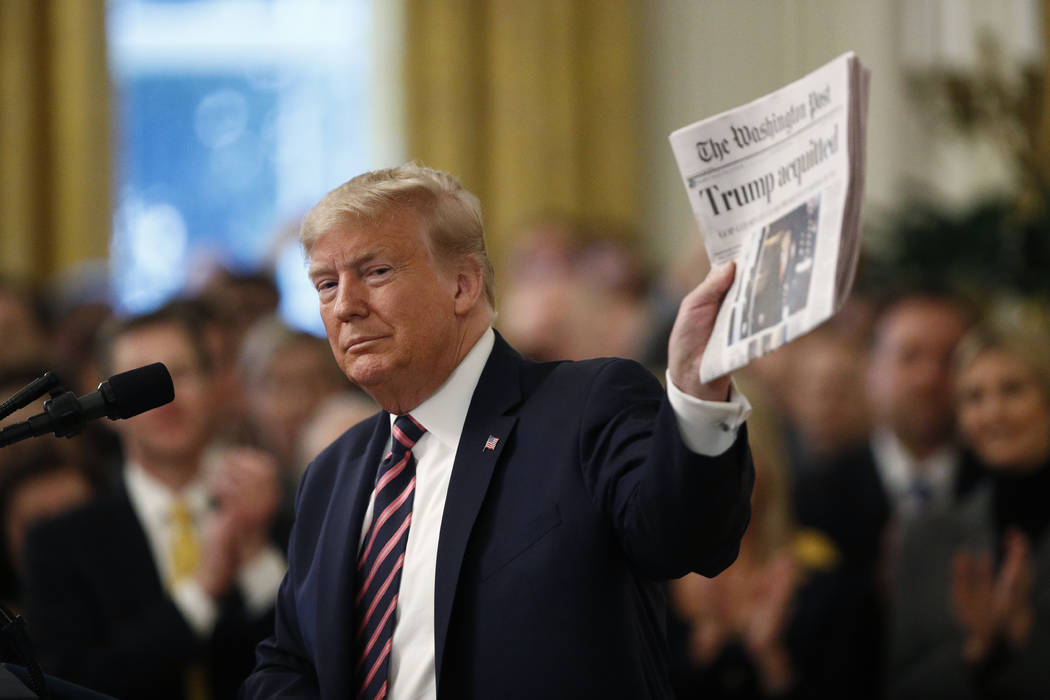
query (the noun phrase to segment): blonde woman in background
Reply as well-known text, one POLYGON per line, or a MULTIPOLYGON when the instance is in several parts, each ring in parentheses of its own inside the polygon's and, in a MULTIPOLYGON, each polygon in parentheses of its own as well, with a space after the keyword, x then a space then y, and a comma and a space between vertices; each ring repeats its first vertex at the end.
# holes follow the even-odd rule
POLYGON ((894 622, 892 632, 892 698, 1047 698, 1050 690, 1050 528, 1050 337, 1029 325, 1001 325, 972 331, 957 351, 956 384, 958 419, 963 436, 989 470, 989 477, 964 501, 949 510, 918 521, 903 537, 896 574, 894 622))

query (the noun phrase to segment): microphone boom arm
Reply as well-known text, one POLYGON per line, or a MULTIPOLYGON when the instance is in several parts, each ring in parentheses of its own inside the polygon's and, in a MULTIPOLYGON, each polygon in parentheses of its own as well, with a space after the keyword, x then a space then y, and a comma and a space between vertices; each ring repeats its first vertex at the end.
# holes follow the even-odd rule
POLYGON ((0 419, 4 418, 42 396, 46 393, 51 392, 53 396, 57 395, 62 387, 58 378, 53 372, 49 371, 28 384, 2 403, 0 403, 0 419))

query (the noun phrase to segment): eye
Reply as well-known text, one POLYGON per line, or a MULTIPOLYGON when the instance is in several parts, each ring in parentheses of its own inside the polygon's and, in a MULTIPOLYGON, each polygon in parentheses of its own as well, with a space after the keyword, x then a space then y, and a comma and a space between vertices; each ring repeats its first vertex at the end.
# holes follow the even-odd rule
POLYGON ((1001 394, 1005 397, 1015 397, 1023 394, 1026 388, 1025 383, 1019 379, 1009 378, 1002 381, 1000 388, 1001 394))
POLYGON ((324 279, 319 279, 314 283, 315 289, 320 297, 327 293, 329 293, 338 286, 338 281, 331 278, 322 278, 324 279))
POLYGON ((390 266, 382 265, 369 269, 366 273, 368 277, 376 279, 376 278, 381 279, 389 275, 394 269, 390 266))

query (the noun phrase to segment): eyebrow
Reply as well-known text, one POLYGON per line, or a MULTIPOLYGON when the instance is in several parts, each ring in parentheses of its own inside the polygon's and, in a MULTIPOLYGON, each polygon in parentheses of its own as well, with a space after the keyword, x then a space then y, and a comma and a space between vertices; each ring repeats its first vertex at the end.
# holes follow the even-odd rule
MULTIPOLYGON (((353 269, 369 262, 378 257, 379 253, 374 251, 357 256, 340 267, 353 269)), ((307 275, 312 279, 316 277, 334 271, 328 264, 316 265, 312 262, 307 275)))

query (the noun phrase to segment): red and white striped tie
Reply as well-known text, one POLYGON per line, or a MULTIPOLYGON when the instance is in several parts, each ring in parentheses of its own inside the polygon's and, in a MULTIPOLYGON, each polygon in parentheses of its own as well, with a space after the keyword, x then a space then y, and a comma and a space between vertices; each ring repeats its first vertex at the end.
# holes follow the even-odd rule
POLYGON ((355 677, 358 681, 358 698, 362 700, 377 700, 386 696, 388 688, 388 669, 402 567, 411 519, 416 478, 414 458, 410 450, 427 430, 406 413, 396 419, 392 431, 392 449, 380 466, 374 491, 372 518, 359 555, 356 574, 355 628, 355 645, 357 652, 355 677))

